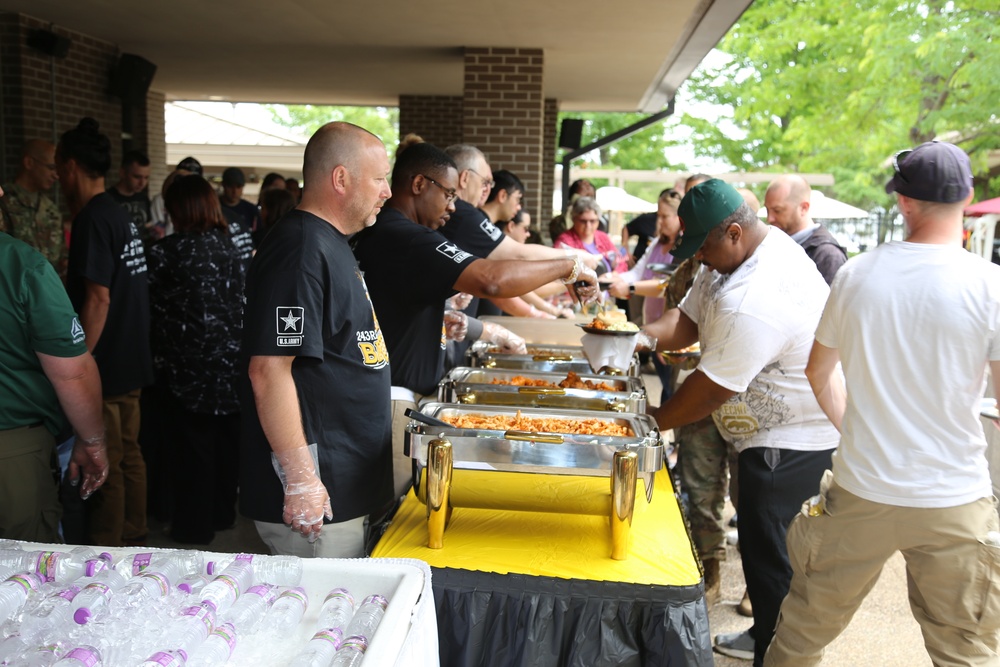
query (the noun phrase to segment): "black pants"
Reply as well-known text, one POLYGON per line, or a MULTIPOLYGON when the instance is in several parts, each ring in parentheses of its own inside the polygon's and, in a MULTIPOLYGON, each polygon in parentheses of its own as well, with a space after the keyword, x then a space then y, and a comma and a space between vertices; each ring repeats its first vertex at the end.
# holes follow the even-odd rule
POLYGON ((235 523, 239 464, 240 415, 213 415, 193 413, 187 410, 170 395, 164 401, 167 412, 171 417, 169 432, 169 455, 174 507, 171 538, 179 542, 193 544, 209 544, 218 530, 231 527, 235 523))
POLYGON ((745 579, 754 614, 755 667, 760 667, 774 632, 781 604, 788 591, 792 576, 786 545, 786 534, 788 527, 806 499, 817 493, 823 472, 831 467, 831 456, 834 450, 804 451, 770 448, 749 448, 739 454, 739 541, 745 579))

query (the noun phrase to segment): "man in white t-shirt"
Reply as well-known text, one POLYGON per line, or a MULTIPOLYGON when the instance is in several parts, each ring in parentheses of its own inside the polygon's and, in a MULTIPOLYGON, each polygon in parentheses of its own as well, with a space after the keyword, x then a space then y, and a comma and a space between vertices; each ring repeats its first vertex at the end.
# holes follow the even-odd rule
POLYGON ((657 350, 679 349, 700 341, 701 359, 697 368, 655 415, 663 431, 712 415, 723 437, 739 450, 739 536, 746 580, 754 612, 754 664, 760 666, 792 574, 785 548, 785 531, 828 467, 839 436, 813 396, 804 372, 814 332, 830 289, 803 249, 785 234, 760 222, 736 189, 716 178, 693 187, 678 207, 684 235, 672 254, 678 259, 695 256, 704 264, 683 302, 645 330, 659 339, 657 350))
POLYGON ((1000 268, 962 249, 962 212, 972 199, 972 172, 967 155, 954 145, 931 141, 894 157, 894 174, 885 191, 895 192, 908 234, 906 242, 891 242, 851 260, 839 271, 817 333, 806 373, 822 406, 842 434, 832 471, 789 529, 788 546, 795 572, 766 665, 801 667, 819 664, 825 646, 841 632, 877 579, 886 560, 898 550, 905 558, 911 610, 921 628, 927 650, 935 666, 1000 665, 997 651, 1000 626, 1000 548, 996 544, 998 521, 985 454, 986 442, 978 413, 988 362, 995 378, 1000 374, 1000 268))

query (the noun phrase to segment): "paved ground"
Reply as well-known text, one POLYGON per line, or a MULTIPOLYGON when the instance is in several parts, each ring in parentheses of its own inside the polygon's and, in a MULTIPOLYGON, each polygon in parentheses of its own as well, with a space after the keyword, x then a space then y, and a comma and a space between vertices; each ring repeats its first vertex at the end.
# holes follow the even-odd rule
MULTIPOLYGON (((905 574, 902 558, 897 555, 888 562, 879 581, 843 635, 830 646, 823 662, 823 667, 854 667, 874 665, 881 667, 927 667, 932 664, 924 650, 918 626, 910 614, 906 594, 905 574)), ((728 547, 728 560, 722 565, 723 587, 723 601, 710 611, 711 635, 739 630, 749 627, 749 620, 737 614, 734 609, 744 590, 741 560, 735 547, 728 547)), ((266 547, 259 539, 251 522, 241 518, 234 529, 218 533, 213 543, 203 548, 210 551, 267 553, 266 547)), ((166 548, 192 548, 172 542, 165 532, 165 526, 153 522, 150 526, 150 546, 166 548)), ((716 655, 715 667, 746 667, 749 662, 716 655)), ((643 375, 650 396, 659 397, 659 382, 655 375, 643 375)), ((727 505, 730 516, 733 509, 727 505)))

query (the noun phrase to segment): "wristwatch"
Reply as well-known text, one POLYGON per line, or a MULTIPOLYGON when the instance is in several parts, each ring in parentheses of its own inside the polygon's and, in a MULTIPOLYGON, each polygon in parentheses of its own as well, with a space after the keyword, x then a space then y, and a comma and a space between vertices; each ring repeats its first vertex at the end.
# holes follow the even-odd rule
POLYGON ((629 284, 629 294, 633 296, 636 292, 636 287, 634 283, 633 284, 629 284))

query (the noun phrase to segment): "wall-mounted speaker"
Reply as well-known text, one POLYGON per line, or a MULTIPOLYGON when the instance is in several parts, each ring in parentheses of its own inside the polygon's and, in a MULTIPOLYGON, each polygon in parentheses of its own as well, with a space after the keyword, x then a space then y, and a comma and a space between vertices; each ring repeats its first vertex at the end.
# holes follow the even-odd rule
POLYGON ((28 36, 27 41, 28 46, 38 50, 47 55, 59 58, 65 58, 68 54, 71 42, 68 38, 60 36, 50 31, 42 29, 31 30, 28 36))
POLYGON ((144 99, 154 77, 157 68, 155 64, 135 54, 124 53, 120 57, 118 62, 111 74, 110 81, 110 93, 127 101, 139 101, 144 99))
POLYGON ((571 150, 579 149, 580 145, 584 120, 580 119, 573 119, 567 118, 562 120, 560 128, 558 147, 571 150))

